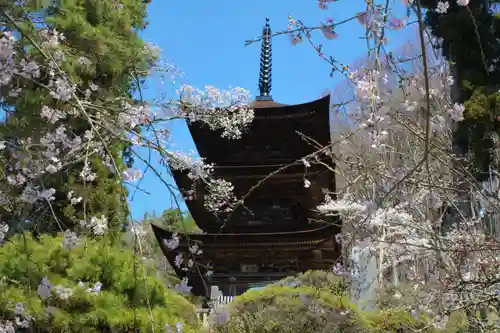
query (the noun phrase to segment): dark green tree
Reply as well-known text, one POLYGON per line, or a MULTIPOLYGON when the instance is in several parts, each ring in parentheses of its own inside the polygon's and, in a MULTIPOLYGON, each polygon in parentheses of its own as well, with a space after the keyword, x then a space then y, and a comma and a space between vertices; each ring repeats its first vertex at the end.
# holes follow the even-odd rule
MULTIPOLYGON (((24 2, 23 6, 16 5, 13 1, 5 1, 2 23, 20 35, 19 56, 41 63, 39 80, 24 80, 20 78, 16 83, 22 89, 17 96, 9 96, 8 91, 1 91, 3 109, 7 111, 6 121, 0 126, 0 137, 14 144, 28 138, 37 143, 48 130, 53 131, 56 127, 40 117, 42 107, 46 106, 70 113, 72 108, 79 106, 74 103, 64 103, 51 97, 50 90, 45 88, 51 79, 51 70, 47 65, 58 51, 65 59, 58 63, 70 82, 80 87, 75 92, 78 98, 84 100, 86 88, 91 91, 90 102, 85 105, 93 120, 101 116, 100 121, 113 124, 122 102, 137 103, 131 96, 146 75, 155 58, 154 52, 149 52, 145 42, 139 37, 138 32, 146 27, 146 2, 133 0, 67 0, 51 1, 33 0, 24 2), (45 27, 54 29, 65 37, 49 55, 43 47, 39 31, 45 27), (98 90, 93 91, 94 84, 98 90)), ((132 163, 129 146, 120 139, 116 138, 107 140, 100 154, 92 153, 87 156, 89 166, 96 175, 95 179, 84 182, 79 175, 84 165, 84 160, 76 161, 55 174, 35 180, 44 187, 56 189, 55 198, 50 208, 45 204, 23 205, 12 202, 2 207, 2 219, 11 223, 11 230, 18 230, 19 222, 31 221, 33 230, 40 232, 53 232, 77 227, 84 218, 107 216, 110 231, 119 231, 128 220, 127 194, 121 183, 121 172, 132 163), (67 196, 70 190, 83 199, 79 204, 71 204, 67 196)), ((63 121, 68 133, 80 136, 92 128, 90 119, 83 117, 69 117, 63 121)), ((100 134, 109 135, 101 127, 100 134)), ((8 151, 4 159, 9 160, 8 151)))
POLYGON ((494 149, 497 144, 495 137, 500 132, 500 97, 498 92, 500 88, 500 68, 498 61, 500 54, 500 45, 498 41, 500 34, 500 17, 496 12, 495 8, 499 1, 488 0, 470 1, 467 7, 457 5, 457 1, 448 1, 450 6, 446 14, 439 14, 434 10, 437 6, 438 0, 421 0, 422 6, 430 10, 426 11, 425 22, 434 36, 438 37, 441 41, 443 56, 451 62, 457 89, 453 97, 457 102, 465 105, 464 121, 457 124, 455 131, 455 143, 459 153, 470 158, 473 173, 478 180, 483 180, 486 176, 490 166, 496 167, 500 166, 494 157, 494 149))
POLYGON ((183 211, 179 209, 167 209, 158 217, 154 214, 146 214, 144 218, 144 222, 155 223, 168 229, 175 232, 182 233, 200 233, 201 231, 194 220, 189 213, 183 211))

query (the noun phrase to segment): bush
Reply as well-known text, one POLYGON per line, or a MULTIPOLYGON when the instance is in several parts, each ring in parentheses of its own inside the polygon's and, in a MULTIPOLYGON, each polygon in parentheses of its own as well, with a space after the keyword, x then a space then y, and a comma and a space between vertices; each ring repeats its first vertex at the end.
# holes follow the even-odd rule
POLYGON ((330 271, 316 270, 309 270, 309 271, 293 276, 287 277, 275 283, 277 285, 294 287, 303 286, 309 286, 317 289, 326 290, 330 292, 335 295, 343 296, 347 296, 347 291, 348 287, 345 279, 337 275, 330 271))
POLYGON ((429 324, 428 321, 423 318, 417 320, 411 316, 409 312, 401 308, 395 308, 391 309, 387 309, 374 313, 365 313, 365 316, 369 321, 372 332, 377 333, 387 332, 388 333, 402 333, 419 332, 424 333, 437 332, 432 325, 429 324))
POLYGON ((211 331, 223 333, 264 333, 268 332, 293 333, 299 332, 303 333, 340 332, 354 332, 359 333, 368 332, 366 323, 363 318, 345 297, 334 295, 329 292, 308 286, 293 287, 287 286, 270 285, 262 290, 251 290, 238 297, 220 312, 212 314, 212 319, 211 331))
POLYGON ((376 312, 360 312, 348 301, 346 281, 332 272, 322 271, 309 271, 295 276, 285 278, 262 289, 249 291, 238 297, 227 306, 210 316, 210 332, 221 333, 293 332, 310 333, 332 332, 407 333, 413 332, 430 333, 440 332, 453 333, 462 332, 463 325, 453 325, 457 320, 451 318, 446 330, 440 331, 434 328, 424 316, 415 319, 405 307, 386 308, 376 312))
MULTIPOLYGON (((416 327, 427 328, 421 332, 429 332, 431 331, 427 324, 430 320, 429 316, 433 316, 424 311, 420 314, 422 318, 418 321, 413 320, 413 318, 410 314, 411 309, 416 310, 416 300, 419 298, 424 298, 426 294, 431 293, 439 287, 429 283, 425 285, 420 285, 417 290, 413 289, 415 284, 410 281, 402 281, 397 286, 389 285, 379 291, 378 307, 383 310, 376 317, 372 317, 375 321, 375 327, 381 327, 377 332, 393 332, 389 329, 400 327, 400 332, 412 332, 416 330, 422 331, 416 327), (395 297, 396 293, 400 296, 395 297), (408 329, 404 330, 405 326, 408 329)), ((460 311, 452 313, 449 317, 444 332, 454 333, 467 332, 467 322, 465 314, 460 311)), ((433 310, 431 305, 428 310, 433 310)))
POLYGON ((31 322, 31 332, 151 332, 155 325, 155 331, 164 330, 165 323, 174 328, 178 321, 182 324, 185 332, 193 332, 197 324, 195 309, 184 297, 167 288, 155 276, 153 270, 141 265, 139 260, 135 259, 131 250, 108 244, 103 240, 83 239, 81 245, 71 249, 66 249, 61 246, 64 237, 44 236, 37 240, 25 235, 17 235, 0 248, 0 308, 4 319, 24 318, 31 322), (49 287, 40 286, 43 278, 49 287))

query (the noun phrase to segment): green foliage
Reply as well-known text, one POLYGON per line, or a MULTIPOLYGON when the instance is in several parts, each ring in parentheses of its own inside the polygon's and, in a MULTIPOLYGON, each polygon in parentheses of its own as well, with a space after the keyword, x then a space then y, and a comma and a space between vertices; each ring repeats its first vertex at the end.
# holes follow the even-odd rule
POLYGON ((309 271, 293 276, 287 277, 275 283, 282 286, 296 287, 305 286, 313 287, 314 288, 328 291, 334 295, 343 296, 347 296, 347 290, 348 286, 346 282, 343 278, 336 275, 330 271, 316 270, 309 270, 309 271))
POLYGON ((500 55, 500 48, 498 42, 500 35, 500 16, 490 9, 491 5, 498 5, 499 1, 470 1, 467 7, 461 7, 454 1, 449 1, 450 8, 445 15, 439 14, 434 10, 439 0, 421 0, 422 7, 433 9, 426 12, 426 23, 434 35, 442 40, 441 45, 444 57, 453 63, 454 74, 458 89, 458 102, 464 103, 466 107, 464 115, 465 121, 457 125, 455 136, 456 144, 464 154, 468 154, 471 158, 472 166, 476 176, 481 180, 481 175, 488 171, 490 165, 497 167, 494 163, 492 148, 493 144, 489 134, 500 132, 499 122, 500 94, 498 93, 500 86, 500 68, 497 61, 500 55))
POLYGON ((423 315, 415 318, 407 311, 402 308, 396 308, 385 309, 375 313, 365 313, 365 316, 370 323, 371 326, 374 333, 390 332, 399 333, 421 332, 424 333, 435 333, 439 332, 444 333, 463 333, 468 332, 466 315, 457 311, 450 315, 444 330, 438 330, 428 323, 431 321, 423 315))
POLYGON ((415 281, 407 281, 403 280, 395 284, 388 282, 383 285, 384 286, 377 289, 377 307, 384 309, 401 308, 410 309, 414 309, 418 299, 422 299, 431 293, 433 288, 437 288, 436 284, 429 283, 415 287, 415 281))
MULTIPOLYGON (((427 323, 430 321, 424 313, 420 313, 418 321, 410 315, 410 309, 417 310, 418 299, 422 299, 437 289, 437 286, 430 282, 423 285, 419 285, 415 290, 415 283, 411 281, 401 281, 395 286, 390 284, 385 286, 378 291, 378 299, 377 306, 382 310, 374 314, 366 314, 371 321, 376 332, 393 332, 398 328, 405 327, 408 332, 413 332, 416 330, 424 332, 436 332, 432 327, 428 327, 427 323)), ((447 323, 444 332, 455 333, 465 332, 467 327, 467 321, 463 313, 458 311, 451 314, 447 323)), ((430 304, 427 310, 438 310, 432 308, 432 304, 430 304)))
POLYGON ((451 333, 462 333, 466 327, 466 321, 458 313, 452 315, 444 331, 438 330, 431 325, 429 319, 422 315, 418 317, 412 316, 407 307, 394 304, 375 312, 361 312, 349 302, 344 281, 330 272, 320 271, 309 271, 293 277, 288 277, 274 284, 269 285, 263 289, 251 290, 238 297, 232 302, 221 310, 211 315, 210 320, 210 331, 215 333, 258 332, 328 332, 411 333, 415 332, 430 333, 442 332, 451 333))
MULTIPOLYGON (((21 44, 18 51, 19 58, 27 58, 39 64, 41 75, 38 81, 19 78, 16 84, 23 89, 18 96, 9 96, 8 91, 13 87, 4 87, 0 94, 4 97, 1 102, 3 107, 13 111, 8 116, 4 124, 0 124, 0 137, 4 140, 16 141, 29 139, 36 144, 46 132, 54 130, 58 125, 51 124, 41 118, 40 111, 43 105, 69 113, 76 103, 63 103, 51 97, 48 89, 44 88, 50 80, 48 73, 48 55, 61 52, 65 59, 58 65, 71 82, 77 84, 79 88, 75 93, 80 99, 84 99, 84 90, 94 84, 99 87, 90 97, 91 108, 86 112, 98 112, 101 118, 112 124, 123 100, 133 105, 132 94, 147 74, 157 55, 147 50, 147 44, 137 35, 146 25, 145 19, 147 5, 144 1, 124 0, 119 2, 112 0, 61 0, 53 7, 52 1, 32 0, 9 12, 19 23, 11 28, 21 33, 21 44), (43 25, 64 34, 65 40, 49 51, 43 44, 36 29, 43 25), (42 23, 35 25, 26 20, 26 13, 32 12, 42 23), (84 56, 89 62, 84 65, 79 61, 84 56)), ((85 217, 106 215, 111 232, 122 230, 122 223, 128 219, 127 194, 121 183, 121 173, 131 162, 128 146, 117 138, 105 143, 107 160, 101 156, 89 155, 88 161, 92 170, 97 175, 95 180, 84 183, 79 175, 83 167, 83 161, 79 161, 46 179, 36 179, 43 187, 57 189, 56 198, 50 210, 37 206, 25 207, 24 203, 11 202, 11 206, 0 209, 2 220, 10 222, 11 232, 17 232, 27 227, 38 232, 58 232, 67 228, 75 229, 85 217), (83 202, 72 206, 67 198, 68 191, 74 191, 76 197, 83 197, 83 202), (24 220, 29 216, 33 224, 25 224, 24 220), (118 170, 111 171, 116 166, 118 170)), ((80 136, 91 128, 88 119, 69 118, 64 121, 67 132, 80 136)), ((15 188, 6 190, 16 198, 15 188)), ((4 184, 6 175, 1 174, 0 181, 4 184)))
MULTIPOLYGON (((446 326, 445 332, 450 333, 464 333, 469 332, 469 324, 468 319, 464 312, 457 311, 457 312, 452 313, 449 318, 449 320, 446 326)), ((496 325, 497 320, 493 321, 496 325)))
POLYGON ((280 332, 301 332, 306 333, 313 332, 317 333, 324 332, 369 332, 367 323, 361 315, 349 302, 345 297, 338 296, 322 290, 305 286, 293 288, 293 287, 271 285, 263 289, 249 291, 238 297, 225 308, 226 313, 214 314, 212 331, 222 333, 245 332, 249 333, 280 332))
POLYGON ((52 27, 65 34, 67 41, 67 53, 75 57, 66 63, 70 65, 65 70, 75 74, 75 79, 80 79, 82 85, 89 82, 81 79, 93 79, 95 83, 101 87, 100 97, 128 96, 130 89, 135 81, 131 74, 144 75, 152 59, 144 52, 145 42, 140 39, 137 32, 145 27, 146 5, 143 1, 128 0, 122 1, 118 11, 116 1, 108 0, 62 0, 57 15, 47 16, 47 23, 52 27), (95 66, 83 69, 76 65, 78 57, 83 55, 88 58, 95 66))
POLYGON ((155 275, 155 269, 141 263, 133 254, 131 250, 113 245, 105 240, 100 241, 87 239, 83 240, 81 245, 71 250, 61 247, 62 237, 42 236, 38 242, 26 234, 15 236, 0 248, 0 308, 5 318, 12 318, 14 314, 13 306, 19 302, 23 303, 27 313, 33 317, 34 332, 151 332, 154 325, 156 331, 161 331, 166 323, 173 327, 178 321, 184 325, 184 332, 193 332, 197 324, 195 309, 184 297, 167 288, 155 275), (45 276, 53 283, 72 290, 74 294, 65 300, 58 297, 54 288, 50 298, 43 300, 37 295, 37 287, 45 276), (101 292, 94 294, 85 291, 92 288, 96 282, 102 283, 101 292), (47 317, 47 308, 52 313, 47 317), (81 280, 83 286, 78 285, 81 280))
POLYGON ((167 229, 174 232, 183 233, 200 233, 202 232, 196 224, 194 220, 188 213, 184 212, 179 209, 167 209, 158 217, 155 213, 151 214, 147 214, 144 216, 143 223, 148 224, 154 223, 167 229))
POLYGON ((364 313, 365 317, 369 320, 371 329, 372 332, 377 333, 387 332, 388 333, 402 333, 419 332, 426 333, 437 332, 432 325, 429 324, 429 321, 422 317, 417 320, 411 316, 409 312, 401 308, 393 308, 391 309, 385 309, 375 313, 364 313))

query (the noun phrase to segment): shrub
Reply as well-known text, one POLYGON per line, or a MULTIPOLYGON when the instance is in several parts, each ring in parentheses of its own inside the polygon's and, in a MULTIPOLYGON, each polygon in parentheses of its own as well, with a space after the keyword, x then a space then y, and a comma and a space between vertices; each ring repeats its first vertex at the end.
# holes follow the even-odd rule
POLYGON ((303 286, 309 286, 318 289, 326 290, 330 292, 335 295, 343 296, 347 296, 347 291, 348 287, 345 279, 337 275, 330 271, 316 270, 309 270, 309 271, 293 276, 287 277, 275 283, 277 285, 294 287, 303 286))
POLYGON ((348 301, 346 281, 332 272, 322 271, 309 271, 298 275, 286 278, 259 290, 251 290, 238 297, 230 304, 210 316, 210 332, 220 333, 295 332, 310 333, 333 332, 408 333, 412 332, 431 333, 439 332, 454 333, 462 332, 463 325, 451 325, 457 321, 451 318, 445 331, 436 330, 425 317, 414 318, 405 307, 397 307, 387 308, 374 312, 360 312, 348 301))
POLYGON ((80 245, 72 249, 62 248, 63 237, 42 236, 38 241, 27 235, 17 235, 0 248, 0 309, 3 314, 3 319, 28 319, 31 323, 31 332, 151 332, 154 325, 156 332, 167 324, 174 328, 178 321, 184 326, 184 332, 193 332, 197 324, 195 309, 184 297, 166 288, 162 282, 156 278, 153 271, 134 258, 132 250, 122 248, 102 240, 82 239, 80 245), (47 287, 40 286, 43 278, 47 287))
POLYGON ((370 325, 372 332, 377 333, 387 332, 401 333, 419 332, 424 333, 437 332, 432 325, 431 325, 423 318, 414 319, 409 312, 401 308, 393 308, 391 309, 385 309, 375 313, 365 313, 365 316, 370 323, 370 325))
MULTIPOLYGON (((375 326, 380 328, 379 332, 392 332, 389 328, 401 327, 400 332, 413 331, 415 330, 422 331, 416 327, 425 328, 422 332, 429 332, 429 325, 426 324, 431 320, 428 316, 433 317, 432 312, 424 311, 420 313, 421 319, 416 322, 410 314, 410 311, 417 311, 418 298, 422 299, 427 294, 431 293, 439 287, 428 282, 426 285, 419 285, 417 290, 414 288, 415 284, 411 281, 401 281, 397 286, 389 285, 379 290, 378 307, 383 310, 377 314, 378 317, 372 317, 375 321, 375 326), (405 326, 408 329, 404 330, 405 326)), ((450 314, 444 332, 454 333, 467 332, 467 320, 465 314, 461 311, 457 311, 450 314)), ((427 310, 434 310, 431 303, 427 310)))
POLYGON ((329 292, 308 286, 293 287, 287 286, 270 285, 262 290, 251 290, 238 297, 220 312, 212 314, 211 331, 222 333, 256 333, 277 332, 284 333, 291 332, 313 333, 329 332, 354 332, 358 333, 367 332, 367 325, 361 316, 345 297, 334 295, 329 292))

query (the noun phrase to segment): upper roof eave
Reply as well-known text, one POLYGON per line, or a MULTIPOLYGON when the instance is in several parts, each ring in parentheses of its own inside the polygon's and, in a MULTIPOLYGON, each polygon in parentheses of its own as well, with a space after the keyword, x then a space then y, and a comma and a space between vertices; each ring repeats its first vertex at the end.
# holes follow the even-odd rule
MULTIPOLYGON (((203 241, 206 240, 219 239, 221 242, 228 238, 236 239, 247 238, 252 238, 257 241, 261 241, 273 236, 275 236, 286 238, 296 238, 313 239, 326 232, 333 231, 338 227, 333 224, 328 224, 317 228, 298 231, 272 232, 273 233, 211 233, 191 234, 187 234, 190 239, 203 241)), ((170 231, 152 222, 152 227, 155 234, 159 237, 164 239, 172 236, 173 232, 170 231)))
POLYGON ((260 109, 275 108, 289 106, 286 104, 278 103, 272 100, 253 100, 249 105, 250 108, 255 110, 256 109, 260 109))
POLYGON ((303 103, 295 104, 284 104, 276 102, 272 100, 255 100, 250 103, 249 107, 255 110, 268 109, 272 109, 281 108, 287 110, 303 108, 317 104, 321 104, 323 102, 330 101, 330 93, 318 99, 311 101, 303 103))

